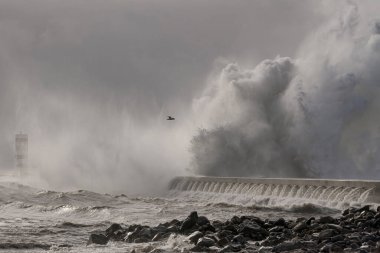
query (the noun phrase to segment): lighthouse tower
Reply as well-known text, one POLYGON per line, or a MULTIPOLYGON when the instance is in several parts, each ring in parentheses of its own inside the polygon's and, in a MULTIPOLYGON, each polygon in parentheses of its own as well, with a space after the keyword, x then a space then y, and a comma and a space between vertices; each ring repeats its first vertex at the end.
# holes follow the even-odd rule
POLYGON ((20 176, 24 176, 27 174, 28 160, 28 135, 26 134, 20 133, 15 135, 15 142, 16 162, 16 168, 20 176))

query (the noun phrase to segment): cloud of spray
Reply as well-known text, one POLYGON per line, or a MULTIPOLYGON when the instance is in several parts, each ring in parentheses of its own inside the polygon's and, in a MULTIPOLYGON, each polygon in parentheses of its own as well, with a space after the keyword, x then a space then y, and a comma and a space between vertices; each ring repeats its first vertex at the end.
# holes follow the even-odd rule
POLYGON ((367 12, 366 3, 359 7, 351 2, 341 2, 340 9, 334 18, 313 34, 303 44, 295 60, 288 58, 278 57, 273 60, 265 60, 253 69, 242 68, 235 64, 228 64, 209 84, 203 94, 194 104, 195 111, 201 115, 204 124, 192 141, 191 150, 193 154, 192 164, 195 171, 204 175, 292 177, 355 178, 379 179, 380 161, 380 117, 378 113, 380 106, 380 73, 378 69, 380 61, 380 24, 367 12))
POLYGON ((29 135, 29 155, 30 173, 41 178, 52 188, 64 190, 78 188, 107 192, 122 192, 126 193, 159 192, 173 176, 184 173, 189 161, 189 144, 197 122, 191 115, 190 109, 194 94, 198 93, 213 61, 220 56, 243 59, 247 64, 262 58, 272 57, 274 51, 293 55, 296 42, 321 19, 306 2, 301 4, 293 0, 287 0, 280 3, 265 3, 261 1, 216 1, 211 4, 200 0, 189 1, 163 0, 159 2, 153 0, 103 1, 94 0, 90 2, 81 0, 53 1, 44 0, 26 1, 2 0, 0 4, 0 171, 14 167, 14 135, 21 130, 29 135), (165 120, 167 115, 173 115, 178 119, 173 122, 165 120), (269 43, 284 37, 284 44, 269 43), (270 31, 261 26, 263 21, 270 31), (306 21, 299 24, 299 18, 306 21))
POLYGON ((300 176, 323 176, 345 171, 335 169, 335 165, 342 166, 345 156, 355 155, 347 169, 352 173, 357 167, 368 172, 366 156, 376 157, 376 144, 374 139, 370 142, 372 146, 360 157, 356 154, 362 142, 368 147, 368 141, 360 136, 358 129, 370 128, 369 139, 375 136, 376 93, 370 83, 374 85, 377 72, 374 66, 378 65, 378 45, 375 33, 358 34, 369 29, 354 28, 367 23, 350 17, 359 17, 355 8, 344 15, 341 21, 327 25, 316 37, 330 40, 318 42, 312 38, 304 46, 296 60, 280 57, 262 62, 255 69, 247 69, 236 64, 228 64, 208 86, 200 98, 193 100, 199 92, 214 60, 224 56, 248 65, 257 64, 258 59, 272 58, 277 54, 294 56, 300 41, 330 13, 315 13, 320 2, 287 0, 281 1, 216 1, 211 4, 200 1, 154 0, 102 1, 50 1, 46 0, 24 1, 3 0, 0 5, 0 169, 12 167, 14 162, 14 134, 20 131, 28 133, 30 142, 30 171, 49 183, 50 188, 62 189, 82 188, 104 192, 124 192, 128 193, 155 192, 174 176, 186 173, 185 168, 190 163, 189 150, 193 156, 192 164, 197 173, 219 175, 300 176), (178 119, 174 122, 166 121, 166 116, 172 114, 178 119), (332 156, 339 156, 339 164, 332 162, 332 156), (203 129, 191 141, 199 126, 203 129))

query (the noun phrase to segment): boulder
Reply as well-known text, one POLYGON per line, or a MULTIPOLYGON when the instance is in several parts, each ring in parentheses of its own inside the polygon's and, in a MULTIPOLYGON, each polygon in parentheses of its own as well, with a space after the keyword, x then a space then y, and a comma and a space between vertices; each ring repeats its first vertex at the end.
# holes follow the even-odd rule
POLYGON ((195 244, 196 243, 197 243, 200 238, 204 236, 204 234, 203 233, 199 231, 196 231, 194 232, 187 237, 187 241, 188 240, 191 242, 195 244))
POLYGON ((221 253, 232 252, 238 252, 242 250, 242 246, 237 244, 231 244, 229 245, 228 245, 223 248, 219 251, 217 251, 221 253))
POLYGON ((208 237, 201 237, 203 238, 199 238, 197 243, 196 245, 200 247, 207 247, 207 248, 215 245, 215 241, 212 239, 208 237))
POLYGON ((297 224, 297 225, 293 227, 293 231, 298 232, 300 232, 308 227, 307 223, 305 222, 307 221, 302 221, 298 223, 297 224))
POLYGON ((109 239, 110 238, 108 238, 103 234, 91 234, 87 243, 87 245, 92 244, 97 244, 104 245, 108 243, 109 239))
POLYGON ((274 222, 273 225, 274 226, 283 226, 283 227, 287 226, 287 224, 285 220, 286 219, 280 218, 274 222))
POLYGON ((322 230, 319 234, 319 236, 318 234, 319 239, 323 240, 328 239, 334 236, 335 234, 335 230, 333 229, 325 229, 327 230, 322 230))
POLYGON ((318 223, 322 224, 335 223, 336 221, 333 217, 329 216, 322 216, 324 217, 320 217, 318 220, 318 223))
POLYGON ((200 226, 207 225, 205 224, 210 224, 210 222, 207 217, 203 216, 199 216, 197 220, 197 224, 200 226))
POLYGON ((182 223, 179 230, 181 232, 185 232, 185 231, 190 229, 194 227, 192 226, 195 226, 198 220, 198 215, 196 211, 194 211, 190 213, 190 214, 182 223))
POLYGON ((111 237, 115 236, 116 233, 120 231, 124 231, 123 230, 120 224, 115 223, 113 224, 108 228, 107 228, 105 232, 107 237, 111 237))

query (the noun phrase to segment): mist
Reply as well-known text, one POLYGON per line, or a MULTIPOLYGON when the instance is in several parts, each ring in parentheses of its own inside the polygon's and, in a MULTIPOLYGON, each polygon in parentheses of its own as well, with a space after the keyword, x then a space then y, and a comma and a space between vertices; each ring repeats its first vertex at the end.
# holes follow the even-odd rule
POLYGON ((189 174, 236 176, 349 177, 369 178, 376 175, 378 118, 376 114, 379 52, 375 2, 281 1, 134 1, 12 1, 2 0, 0 6, 0 168, 5 171, 14 168, 14 135, 21 131, 29 135, 29 171, 55 189, 89 189, 103 192, 156 193, 165 188, 168 181, 175 176, 189 174), (176 121, 165 121, 168 115, 174 116, 176 121))
POLYGON ((303 177, 379 179, 380 148, 379 143, 380 120, 378 113, 380 106, 378 101, 379 95, 379 24, 372 12, 375 3, 346 1, 338 4, 334 13, 328 20, 306 38, 293 58, 277 56, 273 59, 265 60, 253 68, 243 67, 236 63, 229 63, 214 77, 195 104, 196 110, 203 112, 203 117, 207 123, 192 140, 193 164, 196 172, 207 175, 276 177, 303 177))

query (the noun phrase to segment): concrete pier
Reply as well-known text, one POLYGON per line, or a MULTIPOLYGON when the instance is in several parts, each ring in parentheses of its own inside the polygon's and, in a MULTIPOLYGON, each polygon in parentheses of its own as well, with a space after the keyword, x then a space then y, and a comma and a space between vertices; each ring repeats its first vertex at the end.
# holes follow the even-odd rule
POLYGON ((170 182, 169 186, 169 190, 184 191, 207 192, 221 194, 242 194, 254 196, 264 196, 282 198, 291 198, 338 201, 374 203, 380 203, 380 181, 358 180, 344 180, 322 179, 281 178, 248 178, 226 177, 177 177, 170 182))

